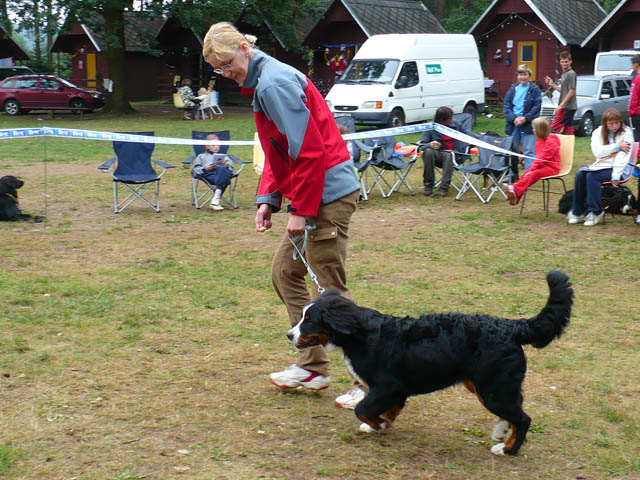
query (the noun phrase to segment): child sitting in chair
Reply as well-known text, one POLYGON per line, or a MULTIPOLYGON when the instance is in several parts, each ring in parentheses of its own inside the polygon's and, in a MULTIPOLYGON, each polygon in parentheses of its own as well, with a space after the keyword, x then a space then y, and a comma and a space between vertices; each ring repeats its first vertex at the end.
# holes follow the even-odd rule
MULTIPOLYGON (((220 145, 205 145, 205 151, 197 156, 192 167, 192 176, 206 180, 210 184, 215 185, 214 195, 211 201, 210 207, 215 210, 223 210, 224 208, 221 204, 220 199, 226 188, 230 184, 233 173, 233 167, 231 161, 227 155, 218 153, 220 149, 220 145)), ((209 134, 205 139, 216 141, 220 139, 216 134, 209 134)))
POLYGON ((544 117, 537 117, 532 122, 533 131, 537 138, 535 149, 536 158, 527 170, 523 173, 518 182, 512 185, 508 184, 502 184, 503 191, 506 193, 509 204, 513 205, 517 205, 527 189, 542 178, 549 176, 557 175, 560 169, 560 141, 558 137, 551 133, 551 128, 548 120, 544 117))

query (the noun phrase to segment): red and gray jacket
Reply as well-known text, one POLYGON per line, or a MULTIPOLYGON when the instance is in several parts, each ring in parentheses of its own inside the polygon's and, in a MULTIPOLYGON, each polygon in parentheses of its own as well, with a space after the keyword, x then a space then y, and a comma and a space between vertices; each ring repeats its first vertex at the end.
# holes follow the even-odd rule
POLYGON ((316 216, 320 205, 330 203, 361 188, 353 164, 333 117, 324 99, 309 79, 294 68, 282 63, 258 50, 254 50, 243 87, 254 89, 253 109, 259 138, 266 158, 255 204, 271 204, 274 212, 280 209, 283 195, 291 201, 290 212, 302 216, 316 216))

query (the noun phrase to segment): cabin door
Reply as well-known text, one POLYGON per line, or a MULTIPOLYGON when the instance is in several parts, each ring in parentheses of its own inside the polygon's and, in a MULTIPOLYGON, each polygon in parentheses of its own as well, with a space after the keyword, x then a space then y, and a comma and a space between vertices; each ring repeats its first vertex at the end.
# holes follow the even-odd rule
POLYGON ((536 81, 537 49, 537 42, 533 41, 534 42, 518 42, 518 65, 524 64, 529 66, 532 72, 531 81, 536 81))

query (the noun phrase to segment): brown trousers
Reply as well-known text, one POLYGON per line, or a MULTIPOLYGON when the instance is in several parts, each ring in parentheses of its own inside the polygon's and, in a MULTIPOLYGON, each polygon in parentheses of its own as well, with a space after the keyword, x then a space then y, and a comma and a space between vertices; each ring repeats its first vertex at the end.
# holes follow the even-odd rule
MULTIPOLYGON (((338 289, 344 296, 351 298, 346 285, 346 273, 345 268, 348 238, 349 221, 356 209, 359 192, 358 190, 335 201, 320 207, 317 216, 307 218, 307 224, 315 223, 316 229, 309 232, 305 256, 320 285, 325 289, 338 289)), ((273 260, 271 274, 275 291, 287 309, 291 326, 295 326, 300 321, 303 307, 313 299, 319 296, 317 285, 312 282, 311 287, 312 291, 310 296, 305 279, 307 271, 301 259, 293 260, 293 247, 286 232, 277 249, 273 260)), ((322 375, 328 375, 329 358, 323 346, 317 346, 300 351, 296 364, 302 368, 315 371, 322 375)))

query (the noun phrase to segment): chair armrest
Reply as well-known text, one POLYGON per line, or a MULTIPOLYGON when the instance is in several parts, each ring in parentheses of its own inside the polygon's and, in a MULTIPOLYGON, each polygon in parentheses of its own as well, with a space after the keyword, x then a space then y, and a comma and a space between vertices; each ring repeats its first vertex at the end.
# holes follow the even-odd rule
POLYGON ((363 152, 369 153, 375 148, 379 148, 381 147, 374 146, 370 146, 358 140, 354 140, 355 143, 361 151, 365 151, 363 152))
POLYGON ((196 155, 192 154, 186 160, 182 162, 184 164, 182 165, 188 166, 192 164, 195 160, 195 156, 196 155))
POLYGON ((231 154, 227 154, 227 155, 231 160, 234 166, 234 176, 238 175, 244 169, 246 165, 251 164, 253 164, 253 162, 241 160, 236 156, 231 154), (239 164, 240 167, 236 169, 236 168, 239 164))
POLYGON ((161 167, 165 169, 172 168, 176 167, 175 166, 158 160, 153 160, 154 163, 161 167))
POLYGON ((114 163, 116 159, 114 158, 116 157, 113 157, 108 160, 100 165, 98 167, 99 170, 106 173, 111 167, 114 163))

